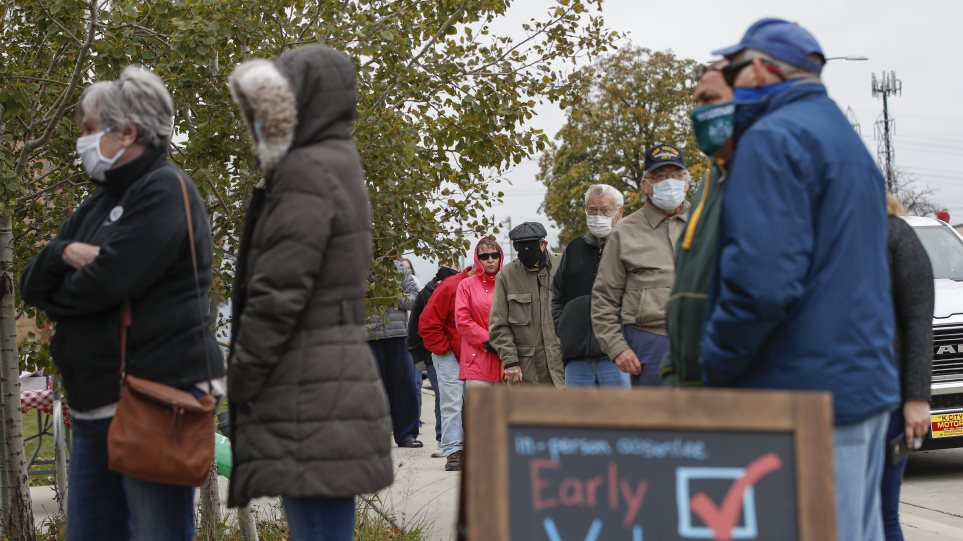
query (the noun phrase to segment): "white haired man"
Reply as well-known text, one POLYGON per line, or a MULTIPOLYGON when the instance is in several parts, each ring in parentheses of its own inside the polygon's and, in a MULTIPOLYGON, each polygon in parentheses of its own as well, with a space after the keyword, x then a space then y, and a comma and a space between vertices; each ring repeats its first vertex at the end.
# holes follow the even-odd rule
POLYGON ((619 369, 609 357, 604 354, 592 328, 591 311, 591 294, 606 242, 614 227, 622 219, 624 200, 623 194, 610 185, 599 184, 589 187, 585 194, 585 209, 588 232, 567 244, 553 279, 552 314, 561 346, 563 362, 565 366, 565 386, 570 387, 609 387, 630 388, 630 376, 619 369))

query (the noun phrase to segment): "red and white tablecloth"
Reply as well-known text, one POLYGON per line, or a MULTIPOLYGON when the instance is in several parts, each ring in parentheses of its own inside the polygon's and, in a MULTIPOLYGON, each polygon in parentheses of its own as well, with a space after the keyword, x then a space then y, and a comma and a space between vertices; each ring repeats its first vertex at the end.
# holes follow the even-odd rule
MULTIPOLYGON (((48 415, 53 415, 53 391, 49 389, 36 390, 22 391, 20 394, 20 409, 23 414, 31 410, 39 410, 48 415)), ((63 397, 61 400, 63 411, 64 423, 68 426, 72 425, 66 401, 63 397)))

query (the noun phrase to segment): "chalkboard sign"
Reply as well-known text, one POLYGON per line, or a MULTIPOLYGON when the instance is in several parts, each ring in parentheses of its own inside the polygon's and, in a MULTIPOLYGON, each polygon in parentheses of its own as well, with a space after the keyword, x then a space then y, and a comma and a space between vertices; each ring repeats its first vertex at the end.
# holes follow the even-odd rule
POLYGON ((832 423, 829 395, 812 393, 743 392, 715 390, 670 390, 621 391, 503 388, 470 389, 465 409, 467 464, 463 475, 460 537, 472 540, 578 541, 585 540, 667 541, 695 539, 809 541, 835 539, 835 512, 830 438, 832 423))

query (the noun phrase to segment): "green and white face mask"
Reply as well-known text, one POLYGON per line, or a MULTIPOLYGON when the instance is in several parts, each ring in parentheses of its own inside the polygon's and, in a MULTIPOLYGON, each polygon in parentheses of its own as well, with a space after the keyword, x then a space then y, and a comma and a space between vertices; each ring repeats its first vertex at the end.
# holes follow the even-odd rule
POLYGON ((713 105, 698 106, 693 109, 690 115, 699 148, 708 156, 712 156, 733 136, 733 121, 735 106, 733 102, 727 102, 713 105))

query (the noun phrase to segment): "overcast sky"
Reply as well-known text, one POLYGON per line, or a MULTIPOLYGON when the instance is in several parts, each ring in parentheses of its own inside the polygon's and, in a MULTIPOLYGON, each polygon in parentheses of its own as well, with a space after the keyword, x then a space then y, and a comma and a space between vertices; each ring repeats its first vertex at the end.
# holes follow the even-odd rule
MULTIPOLYGON (((934 0, 911 2, 903 0, 742 0, 728 3, 691 0, 658 3, 641 0, 605 0, 602 9, 609 27, 628 35, 625 42, 655 50, 672 50, 675 54, 701 61, 711 60, 710 51, 738 42, 747 27, 760 17, 775 16, 797 22, 815 35, 827 56, 866 56, 868 61, 831 60, 823 70, 823 79, 831 96, 842 109, 851 108, 861 128, 864 142, 875 157, 878 141, 875 125, 882 113, 882 100, 871 96, 871 75, 893 70, 904 86, 902 95, 890 98, 890 116, 895 119, 895 165, 917 176, 919 185, 935 190, 934 203, 950 210, 952 224, 963 223, 963 112, 959 93, 963 90, 963 0, 934 0)), ((558 230, 539 210, 546 188, 534 178, 538 171, 537 158, 520 164, 508 175, 511 185, 502 186, 506 200, 492 211, 497 220, 511 219, 514 224, 534 220, 543 222, 554 242, 558 230)), ((520 25, 532 17, 540 17, 552 3, 546 0, 517 0, 504 24, 523 35, 520 25)), ((532 122, 553 137, 565 121, 563 110, 544 106, 532 122)), ((434 274, 435 263, 416 260, 416 269, 423 282, 434 274)), ((500 235, 507 252, 507 234, 500 235)))

